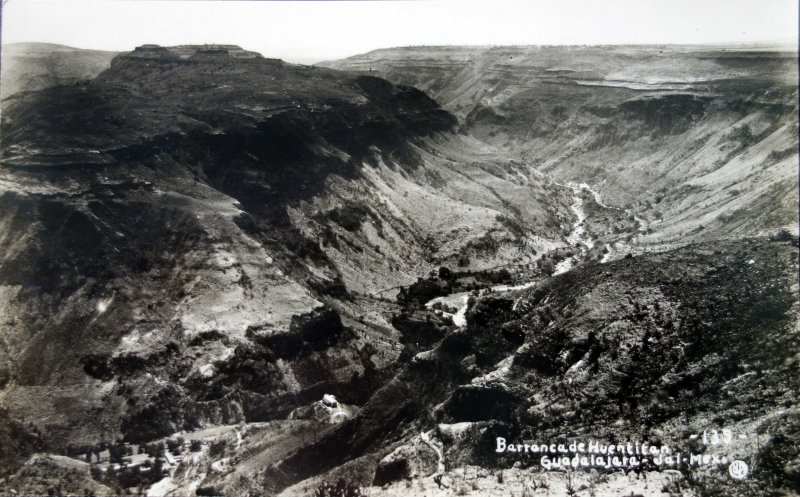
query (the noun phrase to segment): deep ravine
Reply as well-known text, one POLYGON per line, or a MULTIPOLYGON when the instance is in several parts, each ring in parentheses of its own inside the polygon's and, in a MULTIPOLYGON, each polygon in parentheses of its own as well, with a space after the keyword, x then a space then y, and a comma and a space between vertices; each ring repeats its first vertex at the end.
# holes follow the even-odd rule
MULTIPOLYGON (((570 207, 575 216, 575 220, 572 225, 573 229, 565 239, 568 245, 579 249, 578 253, 565 258, 556 264, 551 276, 555 276, 566 273, 581 263, 595 246, 597 242, 585 228, 587 217, 581 192, 585 191, 591 194, 598 205, 605 209, 619 209, 603 203, 599 192, 587 183, 569 182, 565 184, 555 183, 561 187, 568 188, 573 192, 573 201, 570 207)), ((454 324, 459 327, 466 327, 466 313, 469 303, 469 297, 475 292, 460 292, 432 299, 425 304, 426 308, 430 309, 439 302, 447 307, 457 309, 455 313, 442 312, 446 316, 452 318, 454 324)), ((629 246, 621 239, 605 244, 605 253, 599 262, 604 263, 614 259, 615 253, 627 251, 623 249, 629 246)), ((491 287, 491 292, 502 293, 526 289, 535 286, 539 280, 535 280, 513 285, 498 285, 491 287)), ((632 213, 627 209, 623 209, 625 213, 632 216, 637 224, 637 231, 641 233, 647 231, 647 222, 632 213)), ((482 295, 487 291, 483 290, 478 292, 478 296, 482 295)))

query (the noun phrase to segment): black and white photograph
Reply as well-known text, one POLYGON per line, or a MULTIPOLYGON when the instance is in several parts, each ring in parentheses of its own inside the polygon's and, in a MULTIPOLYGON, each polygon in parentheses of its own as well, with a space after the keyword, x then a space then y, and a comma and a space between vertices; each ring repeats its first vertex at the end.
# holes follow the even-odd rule
POLYGON ((800 280, 798 178, 798 3, 794 0, 365 0, 361 1, 87 0, 2 0, 0 35, 0 496, 451 497, 783 497, 800 495, 800 280))

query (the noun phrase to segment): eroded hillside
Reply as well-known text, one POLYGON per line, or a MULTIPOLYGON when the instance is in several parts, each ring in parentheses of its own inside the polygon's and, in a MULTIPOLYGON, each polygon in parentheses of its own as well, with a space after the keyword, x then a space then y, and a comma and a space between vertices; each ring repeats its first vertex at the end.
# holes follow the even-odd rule
POLYGON ((109 67, 111 60, 118 53, 107 51, 78 49, 66 46, 42 43, 15 43, 2 45, 2 76, 0 80, 0 98, 5 98, 21 91, 33 91, 55 86, 74 84, 79 81, 91 79, 109 67))
POLYGON ((597 189, 609 205, 628 208, 646 221, 647 234, 636 241, 665 248, 680 245, 685 241, 756 235, 784 228, 797 232, 797 51, 777 47, 729 48, 654 46, 650 47, 422 47, 379 50, 324 65, 381 76, 422 89, 459 117, 463 129, 487 142, 519 154, 525 164, 562 181, 586 183, 597 189))
MULTIPOLYGON (((375 395, 353 423, 312 446, 315 452, 331 458, 335 446, 357 448, 365 436, 377 437, 383 448, 372 457, 364 457, 313 480, 293 486, 284 495, 305 495, 323 480, 374 474, 374 481, 360 480, 377 495, 403 495, 409 491, 448 496, 455 492, 478 495, 505 495, 510 491, 546 495, 548 491, 578 495, 618 495, 632 491, 647 495, 764 495, 797 491, 797 456, 792 447, 798 436, 798 293, 797 240, 751 240, 693 245, 674 251, 585 266, 555 277, 534 289, 482 298, 469 307, 467 327, 452 333, 428 351, 417 355, 409 366, 375 395), (745 482, 729 478, 726 465, 668 467, 645 463, 635 473, 646 472, 644 481, 632 472, 604 468, 545 471, 539 453, 498 451, 498 436, 509 444, 546 444, 593 440, 607 444, 637 441, 669 446, 674 453, 724 456, 746 460, 754 468, 745 482), (699 434, 725 428, 737 436, 723 446, 703 442, 699 434), (422 475, 443 475, 444 488, 422 475), (392 412, 392 423, 368 422, 392 412), (429 412, 421 418, 407 413, 429 412)), ((289 479, 306 468, 299 456, 283 461, 276 469, 289 479)))
POLYGON ((0 474, 4 486, 25 492, 172 495, 427 495, 778 495, 798 491, 798 367, 797 122, 796 57, 785 52, 676 47, 536 48, 421 48, 384 50, 330 64, 356 72, 289 64, 229 45, 163 47, 148 44, 114 58, 109 68, 90 81, 17 94, 3 100, 0 205, 0 474), (544 470, 539 456, 497 450, 501 437, 506 447, 590 440, 605 444, 644 441, 700 457, 720 454, 749 463, 749 478, 730 479, 727 461, 679 471, 654 464, 576 471, 544 470), (737 433, 721 450, 699 437, 714 430, 737 433))
POLYGON ((332 70, 290 65, 230 46, 169 48, 148 45, 114 59, 109 70, 89 82, 20 94, 4 101, 2 192, 2 396, 6 421, 23 441, 6 471, 15 469, 24 453, 124 440, 130 443, 150 442, 178 431, 235 423, 285 419, 291 411, 331 394, 349 405, 362 405, 394 372, 401 334, 388 322, 399 307, 393 295, 444 264, 473 272, 535 261, 551 248, 564 245, 570 195, 538 173, 518 171, 514 162, 487 144, 452 132, 457 120, 420 91, 372 77, 351 77, 332 70))

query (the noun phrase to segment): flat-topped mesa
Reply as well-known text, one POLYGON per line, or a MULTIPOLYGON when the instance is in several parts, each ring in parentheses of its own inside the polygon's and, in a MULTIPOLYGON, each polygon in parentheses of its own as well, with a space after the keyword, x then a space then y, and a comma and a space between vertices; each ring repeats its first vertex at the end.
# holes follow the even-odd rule
POLYGON ((162 52, 167 50, 166 48, 161 46, 157 44, 145 44, 135 48, 135 51, 144 53, 149 52, 162 52))
POLYGON ((171 47, 165 47, 155 44, 145 44, 135 48, 132 52, 128 52, 120 55, 114 60, 117 62, 123 60, 139 60, 143 59, 152 61, 171 62, 190 60, 195 61, 229 59, 264 59, 259 53, 245 50, 236 45, 183 45, 171 47))
POLYGON ((185 45, 166 47, 154 44, 146 44, 136 47, 133 51, 120 54, 113 59, 110 65, 110 72, 104 76, 112 78, 116 77, 135 78, 146 73, 150 73, 152 69, 145 68, 159 66, 168 67, 213 65, 219 67, 237 67, 243 64, 279 62, 266 59, 257 52, 247 51, 236 45, 218 45, 214 44, 200 45, 185 45))
POLYGON ((168 64, 180 62, 181 58, 166 47, 163 47, 156 44, 146 44, 136 47, 133 51, 121 53, 112 59, 110 66, 111 70, 119 70, 123 67, 132 65, 137 66, 144 64, 168 64))
POLYGON ((135 48, 133 52, 125 53, 122 54, 118 57, 141 58, 154 59, 175 58, 175 55, 170 52, 167 48, 156 44, 145 44, 135 48))
POLYGON ((252 59, 263 58, 260 53, 245 50, 237 45, 213 44, 206 44, 204 45, 184 45, 169 47, 169 50, 183 59, 214 58, 225 58, 227 57, 239 59, 252 59))

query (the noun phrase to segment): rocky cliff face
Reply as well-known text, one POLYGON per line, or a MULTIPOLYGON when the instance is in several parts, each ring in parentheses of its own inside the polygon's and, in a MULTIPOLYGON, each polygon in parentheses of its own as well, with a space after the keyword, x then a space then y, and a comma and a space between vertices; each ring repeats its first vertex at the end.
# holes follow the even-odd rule
POLYGON ((62 451, 68 446, 122 438, 131 443, 146 442, 178 431, 213 425, 283 419, 294 409, 332 393, 348 404, 361 405, 393 372, 400 334, 388 323, 398 304, 383 299, 441 265, 460 263, 465 271, 536 259, 535 251, 559 244, 568 198, 539 174, 519 175, 513 162, 476 140, 452 133, 457 120, 418 89, 394 85, 376 77, 351 77, 332 70, 290 65, 229 46, 173 47, 144 46, 115 58, 108 70, 88 82, 17 95, 3 103, 2 227, 2 398, 11 418, 30 421, 31 437, 41 430, 47 434, 44 449, 62 451))
POLYGON ((778 47, 724 48, 655 46, 651 47, 509 47, 487 48, 455 47, 404 48, 380 50, 326 64, 331 67, 372 74, 422 89, 459 117, 462 127, 485 141, 520 154, 524 162, 561 180, 592 184, 610 205, 632 209, 646 224, 646 235, 639 238, 640 243, 673 248, 687 239, 713 239, 722 236, 749 236, 785 228, 797 230, 797 52, 778 47))
POLYGON ((340 494, 367 486, 374 495, 507 494, 511 491, 617 495, 619 490, 700 495, 764 494, 797 491, 797 377, 796 97, 785 54, 672 49, 402 49, 374 53, 334 64, 371 74, 293 65, 227 45, 165 47, 146 45, 114 58, 107 70, 88 82, 18 94, 3 101, 0 200, 0 455, 6 487, 34 491, 219 495, 309 495, 338 483, 340 494), (702 468, 678 475, 650 465, 637 472, 540 472, 538 458, 496 451, 497 441, 553 443, 588 437, 606 443, 639 439, 702 455, 714 448, 699 444, 697 434, 724 427, 744 436, 725 449, 752 464, 746 483, 723 478, 720 468, 702 468))
MULTIPOLYGON (((669 446, 673 453, 718 454, 745 459, 753 463, 747 486, 754 495, 797 489, 797 460, 789 442, 797 437, 797 356, 797 241, 749 240, 701 245, 572 270, 533 290, 483 298, 469 307, 467 327, 448 335, 430 350, 420 354, 366 404, 356 419, 268 471, 263 483, 282 487, 327 469, 323 477, 288 487, 284 495, 304 495, 320 481, 355 474, 376 475, 362 484, 383 486, 383 495, 400 495, 409 490, 435 492, 431 477, 444 474, 444 485, 479 495, 500 495, 509 488, 591 489, 599 495, 614 495, 620 487, 646 492, 648 485, 607 470, 601 479, 587 471, 574 471, 568 480, 561 473, 542 472, 541 453, 523 452, 521 444, 568 444, 578 439, 610 443, 631 440, 669 446), (724 428, 737 437, 725 448, 702 443, 698 434, 724 428), (498 438, 519 448, 498 452, 498 438), (337 458, 337 447, 350 447, 348 457, 337 458), (437 449, 446 467, 437 470, 437 449), (350 467, 336 467, 357 455, 350 467), (508 482, 493 474, 506 471, 508 482), (311 453, 324 455, 310 464, 311 453)), ((647 472, 649 484, 666 493, 680 491, 700 495, 729 495, 743 486, 724 471, 708 466, 680 470, 684 477, 676 477, 675 469, 646 464, 638 470, 647 472)))

